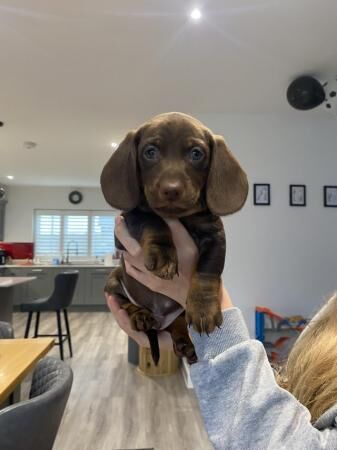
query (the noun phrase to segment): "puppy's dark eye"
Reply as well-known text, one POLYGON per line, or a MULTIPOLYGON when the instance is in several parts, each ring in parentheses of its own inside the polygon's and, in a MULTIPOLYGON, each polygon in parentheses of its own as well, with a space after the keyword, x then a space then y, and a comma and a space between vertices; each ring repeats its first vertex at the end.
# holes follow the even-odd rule
POLYGON ((159 150, 156 146, 152 145, 148 145, 145 149, 143 153, 145 159, 152 160, 156 160, 159 156, 159 150))
POLYGON ((192 161, 199 161, 203 159, 205 155, 203 150, 201 148, 197 147, 194 147, 190 150, 189 157, 192 161))

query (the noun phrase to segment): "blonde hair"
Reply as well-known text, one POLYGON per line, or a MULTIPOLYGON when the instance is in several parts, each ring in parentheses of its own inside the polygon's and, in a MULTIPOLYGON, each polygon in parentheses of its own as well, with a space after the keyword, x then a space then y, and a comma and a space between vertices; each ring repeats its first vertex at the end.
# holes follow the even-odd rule
POLYGON ((302 333, 296 342, 291 351, 283 370, 276 377, 277 381, 281 387, 285 388, 297 398, 303 405, 307 407, 311 414, 312 424, 326 411, 332 406, 337 403, 337 291, 314 318, 302 333))

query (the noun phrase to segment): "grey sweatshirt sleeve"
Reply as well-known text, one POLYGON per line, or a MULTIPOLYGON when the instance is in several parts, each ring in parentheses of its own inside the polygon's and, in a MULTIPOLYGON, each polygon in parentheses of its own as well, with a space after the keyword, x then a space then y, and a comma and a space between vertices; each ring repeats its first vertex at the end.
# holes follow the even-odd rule
POLYGON ((191 337, 196 349, 199 362, 191 366, 191 376, 199 402, 201 411, 209 437, 216 450, 224 449, 235 450, 306 450, 337 449, 337 429, 333 428, 319 431, 310 424, 310 412, 288 392, 277 385, 263 345, 258 341, 250 339, 241 311, 237 308, 230 308, 223 312, 224 321, 221 329, 217 329, 208 337, 191 331, 191 337))

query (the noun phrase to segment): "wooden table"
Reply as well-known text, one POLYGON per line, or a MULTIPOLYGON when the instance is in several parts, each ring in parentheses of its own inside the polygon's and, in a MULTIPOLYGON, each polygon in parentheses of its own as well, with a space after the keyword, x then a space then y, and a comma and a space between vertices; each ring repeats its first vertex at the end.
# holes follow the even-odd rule
POLYGON ((54 339, 50 338, 36 338, 32 339, 0 339, 0 404, 2 404, 22 381, 29 372, 33 370, 38 360, 48 353, 54 344, 54 339))
POLYGON ((36 279, 36 277, 0 277, 0 320, 12 323, 13 303, 13 296, 14 290, 17 285, 25 283, 30 282, 36 279))

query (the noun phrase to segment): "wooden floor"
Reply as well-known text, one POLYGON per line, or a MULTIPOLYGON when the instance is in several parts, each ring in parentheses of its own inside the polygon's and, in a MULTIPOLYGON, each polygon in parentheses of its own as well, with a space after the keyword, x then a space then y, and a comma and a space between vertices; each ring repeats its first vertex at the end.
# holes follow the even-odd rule
MULTIPOLYGON (((102 450, 154 448, 154 450, 209 450, 213 448, 209 443, 201 418, 194 392, 185 388, 181 374, 163 378, 147 378, 139 374, 127 361, 127 338, 115 323, 111 314, 104 312, 69 313, 73 342, 74 357, 70 359, 66 348, 66 362, 70 364, 74 372, 74 381, 71 393, 55 445, 53 450, 102 450)), ((42 313, 40 323, 40 333, 54 333, 56 328, 56 314, 42 313)), ((23 337, 26 315, 22 313, 14 313, 15 337, 23 337)), ((22 388, 22 397, 27 399, 30 380, 28 378, 22 388)), ((50 355, 59 356, 59 348, 55 346, 50 355)))

